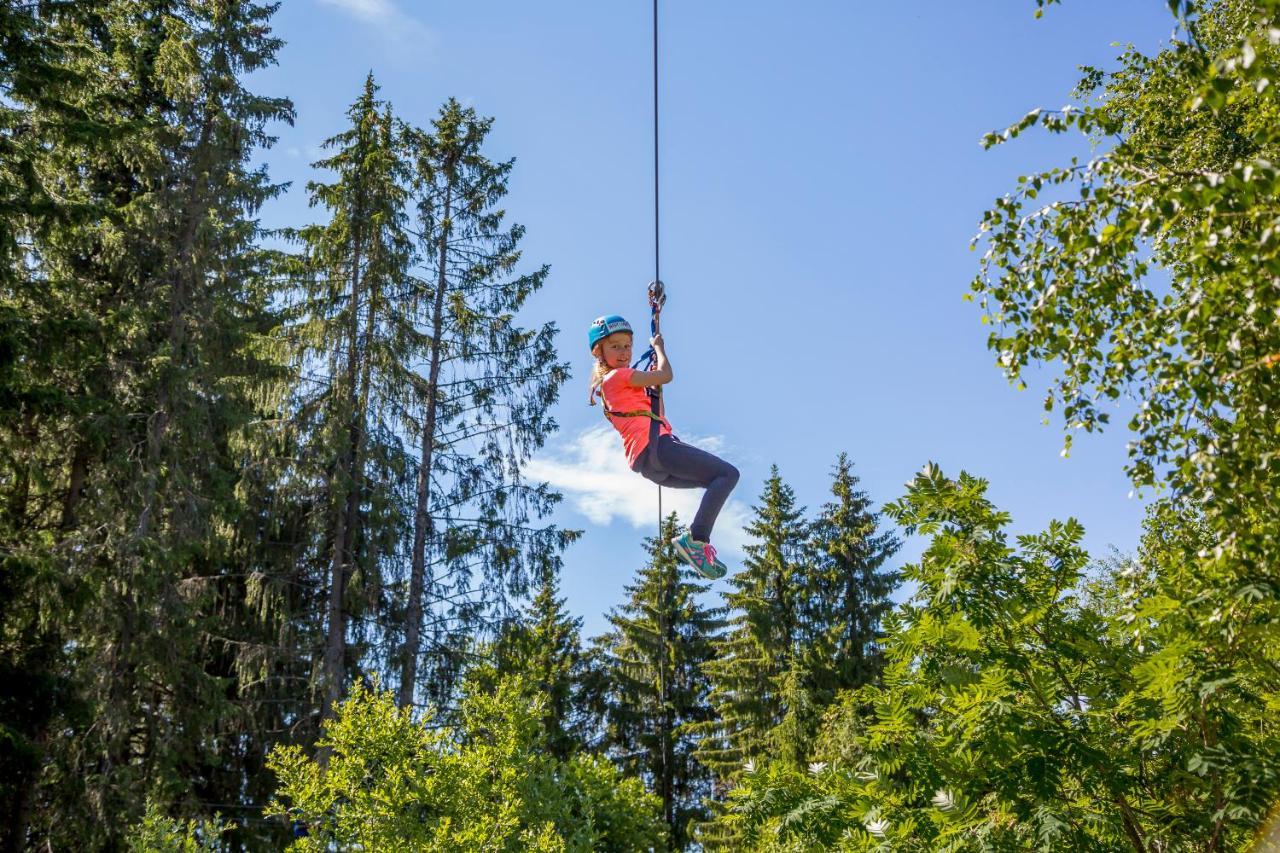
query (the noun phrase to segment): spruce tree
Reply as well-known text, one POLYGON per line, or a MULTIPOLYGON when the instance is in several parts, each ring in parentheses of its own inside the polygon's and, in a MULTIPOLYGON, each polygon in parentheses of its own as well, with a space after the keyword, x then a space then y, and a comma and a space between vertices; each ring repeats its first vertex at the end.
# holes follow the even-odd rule
POLYGON ((234 657, 241 649, 226 631, 218 595, 228 576, 226 533, 239 515, 233 488, 242 462, 234 448, 244 428, 259 415, 257 380, 272 371, 255 350, 254 339, 273 321, 259 285, 264 280, 253 212, 278 190, 249 162, 257 149, 271 142, 266 126, 291 114, 287 101, 258 97, 242 86, 241 77, 271 62, 278 45, 266 25, 272 10, 256 3, 118 1, 98 4, 48 4, 41 24, 60 47, 59 82, 28 104, 32 129, 53 134, 22 150, 18 173, 37 177, 61 199, 52 207, 33 191, 28 216, 20 225, 23 253, 8 270, 3 315, 32 318, 19 338, 26 371, 38 364, 40 392, 18 411, 7 447, 29 450, 4 504, 41 545, 15 551, 39 565, 36 608, 49 614, 67 667, 65 715, 51 723, 70 736, 44 739, 46 772, 26 832, 64 847, 114 843, 129 816, 141 814, 145 778, 159 797, 206 797, 207 769, 222 764, 217 744, 237 739, 220 722, 233 716, 213 658, 234 657))
POLYGON ((801 742, 811 725, 810 696, 801 654, 808 529, 792 489, 782 479, 775 464, 765 484, 747 532, 756 540, 748 548, 743 570, 729 578, 733 590, 725 595, 729 608, 729 631, 717 642, 713 657, 704 666, 715 714, 695 727, 701 739, 695 757, 715 776, 713 806, 716 818, 696 825, 696 840, 707 849, 738 850, 741 840, 728 822, 717 818, 724 814, 723 794, 748 766, 770 757, 781 747, 785 759, 802 750, 801 742))
POLYGON ((881 567, 900 545, 892 532, 878 533, 878 516, 870 510, 869 496, 857 488, 858 480, 846 455, 839 455, 830 487, 834 500, 824 504, 810 528, 801 568, 796 578, 795 595, 797 614, 796 653, 778 678, 781 719, 768 735, 768 757, 797 769, 806 766, 811 759, 824 710, 832 704, 841 690, 856 688, 877 679, 881 663, 877 637, 881 617, 892 607, 889 598, 898 575, 881 567))
POLYGON ((691 839, 691 825, 707 816, 703 802, 711 793, 711 773, 693 759, 700 740, 699 730, 713 718, 704 668, 714 657, 723 625, 723 609, 704 606, 699 599, 710 587, 693 581, 691 573, 681 567, 666 543, 677 534, 677 519, 673 513, 664 522, 660 537, 646 541, 650 560, 627 589, 629 601, 608 616, 613 630, 597 639, 607 684, 604 747, 628 775, 639 774, 663 803, 663 814, 669 828, 672 849, 683 848, 691 839))
POLYGON ((554 323, 526 329, 516 319, 527 299, 545 283, 547 266, 520 273, 522 226, 507 223, 501 204, 514 161, 491 162, 483 150, 492 122, 449 98, 428 129, 405 131, 413 163, 412 201, 417 257, 414 276, 403 295, 420 322, 414 333, 422 345, 422 370, 407 379, 402 428, 417 444, 412 546, 399 663, 399 703, 413 704, 419 683, 428 686, 427 697, 439 703, 449 700, 454 660, 450 651, 476 633, 492 632, 542 571, 558 569, 560 551, 578 534, 538 523, 561 497, 543 484, 524 481, 520 466, 557 427, 549 412, 569 371, 556 357, 554 323))
POLYGON ((818 733, 823 707, 816 698, 812 674, 806 660, 811 656, 804 654, 797 654, 777 679, 779 700, 782 716, 767 736, 767 755, 770 761, 778 762, 792 768, 802 767, 808 762, 818 733))
POLYGON ((5 4, 0 10, 0 190, 0 554, 0 728, 0 851, 24 848, 41 766, 46 760, 48 732, 74 696, 73 662, 67 641, 74 587, 56 556, 56 531, 63 526, 58 510, 66 505, 59 472, 65 464, 65 430, 74 399, 72 377, 82 373, 84 366, 65 352, 69 316, 58 308, 75 299, 66 282, 50 283, 37 259, 28 256, 50 223, 106 214, 111 206, 99 197, 84 198, 71 187, 45 184, 42 162, 47 151, 70 147, 77 135, 115 144, 124 134, 120 125, 86 107, 103 93, 101 66, 88 65, 89 75, 73 72, 77 51, 92 51, 83 38, 66 39, 56 31, 79 32, 90 11, 79 5, 48 9, 31 4, 5 4))
POLYGON ((333 182, 310 181, 311 201, 328 211, 330 220, 295 232, 304 247, 298 320, 290 329, 299 377, 293 427, 306 447, 299 476, 308 479, 324 494, 312 559, 325 592, 325 635, 322 656, 323 716, 331 715, 362 655, 350 646, 378 616, 383 567, 405 524, 406 506, 394 489, 396 461, 402 454, 396 434, 399 389, 408 383, 418 349, 411 334, 413 317, 401 307, 398 297, 406 287, 413 243, 405 227, 409 166, 388 105, 377 98, 377 86, 370 74, 360 96, 348 111, 349 127, 323 143, 333 154, 313 165, 334 174, 333 182))
POLYGON ((881 665, 877 639, 881 619, 892 607, 890 596, 898 582, 898 573, 883 567, 901 545, 893 531, 880 532, 878 514, 872 511, 870 497, 858 487, 859 481, 846 454, 839 455, 831 482, 832 500, 824 504, 812 526, 809 567, 803 595, 802 620, 805 626, 805 656, 815 700, 820 705, 830 704, 840 690, 856 688, 876 679, 881 665))
POLYGON ((509 620, 500 630, 497 638, 487 649, 489 662, 476 667, 467 675, 472 690, 495 690, 504 678, 514 677, 542 703, 542 721, 546 750, 561 761, 587 749, 590 733, 590 721, 582 696, 587 660, 580 639, 581 618, 571 617, 564 608, 565 599, 558 597, 559 587, 556 573, 549 569, 544 571, 535 596, 519 617, 509 620))
POLYGON ((808 529, 791 487, 784 483, 775 464, 764 487, 752 522, 746 530, 756 541, 748 546, 743 570, 729 578, 733 590, 725 595, 730 609, 730 628, 706 668, 712 687, 711 699, 716 709, 715 722, 703 728, 708 735, 697 756, 721 781, 736 778, 744 762, 764 756, 769 749, 769 733, 784 717, 783 689, 785 676, 797 658, 800 648, 808 529))

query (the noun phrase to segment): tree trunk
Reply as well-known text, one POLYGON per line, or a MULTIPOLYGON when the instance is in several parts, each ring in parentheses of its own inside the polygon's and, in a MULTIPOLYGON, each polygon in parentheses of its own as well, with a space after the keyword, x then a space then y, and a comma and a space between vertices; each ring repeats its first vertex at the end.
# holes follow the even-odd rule
POLYGON ((433 526, 429 501, 429 485, 433 459, 434 439, 437 411, 437 389, 442 358, 442 343, 444 299, 447 288, 446 267, 449 223, 451 215, 451 189, 446 189, 438 248, 438 277, 435 293, 430 363, 426 403, 422 428, 421 455, 417 481, 414 542, 412 553, 406 635, 398 702, 400 707, 411 707, 414 700, 423 616, 423 601, 426 564, 426 539, 433 526))
POLYGON ((155 411, 149 421, 144 482, 144 499, 135 530, 135 540, 140 541, 148 535, 154 518, 159 485, 160 457, 171 416, 171 391, 172 375, 186 336, 187 302, 190 295, 191 267, 197 230, 204 217, 198 206, 201 199, 202 164, 206 156, 212 129, 212 109, 207 107, 192 163, 191 183, 187 197, 177 255, 174 264, 168 329, 166 338, 169 349, 169 361, 160 380, 155 411))
MULTIPOLYGON (((675 850, 674 841, 677 835, 675 812, 673 736, 674 722, 669 693, 669 678, 675 673, 668 673, 664 680, 663 688, 661 726, 662 730, 661 746, 663 755, 662 765, 661 795, 663 802, 664 819, 669 829, 669 839, 670 849, 675 850)), ((668 668, 665 654, 661 665, 664 671, 668 668)), ((668 649, 673 638, 668 638, 668 649)))
POLYGON ((68 485, 63 504, 59 529, 64 532, 74 529, 77 523, 76 511, 83 494, 84 484, 87 474, 87 468, 89 457, 87 441, 81 440, 77 445, 72 459, 68 485))
POLYGON ((348 506, 354 486, 355 451, 357 442, 357 369, 361 280, 362 234, 357 230, 353 236, 347 362, 345 369, 349 383, 347 396, 348 438, 336 468, 334 479, 335 492, 328 611, 328 633, 324 658, 324 669, 326 688, 322 720, 332 719, 342 695, 345 679, 345 611, 343 606, 349 538, 348 524, 348 506))
POLYGON ((3 844, 0 848, 0 853, 21 853, 28 848, 27 843, 28 826, 36 791, 40 781, 40 767, 43 763, 49 735, 49 723, 53 713, 47 713, 39 727, 38 735, 33 738, 41 761, 26 773, 19 786, 15 801, 8 804, 8 825, 0 834, 3 844))
POLYGON ((25 526, 30 490, 31 457, 37 443, 38 433, 33 412, 29 404, 23 408, 22 426, 19 432, 21 448, 18 454, 20 461, 15 467, 13 490, 10 497, 9 512, 14 530, 20 530, 25 526))
MULTIPOLYGON (((363 346, 359 347, 360 369, 354 416, 352 420, 351 483, 347 496, 344 551, 349 564, 353 562, 356 552, 356 537, 364 488, 364 470, 367 430, 367 414, 369 405, 372 357, 370 351, 376 324, 376 307, 379 296, 377 275, 365 281, 364 288, 369 293, 363 346)), ((377 238, 370 241, 369 260, 371 265, 376 263, 379 245, 377 238)))

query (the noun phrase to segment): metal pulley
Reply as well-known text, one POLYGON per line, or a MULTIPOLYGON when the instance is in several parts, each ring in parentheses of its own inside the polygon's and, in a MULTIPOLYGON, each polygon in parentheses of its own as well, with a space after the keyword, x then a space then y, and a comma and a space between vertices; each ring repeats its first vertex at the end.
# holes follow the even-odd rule
POLYGON ((665 286, 661 280, 655 280, 648 285, 648 297, 651 309, 655 313, 660 312, 666 300, 665 286))

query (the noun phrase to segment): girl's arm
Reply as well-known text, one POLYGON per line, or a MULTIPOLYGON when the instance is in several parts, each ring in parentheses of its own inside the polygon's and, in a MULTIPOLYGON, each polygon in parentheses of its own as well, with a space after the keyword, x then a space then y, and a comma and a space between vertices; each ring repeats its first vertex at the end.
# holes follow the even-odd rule
POLYGON ((651 344, 654 350, 656 358, 656 369, 652 371, 633 371, 629 379, 629 385, 637 387, 661 386, 673 380, 673 372, 665 352, 663 340, 660 333, 653 337, 651 344))

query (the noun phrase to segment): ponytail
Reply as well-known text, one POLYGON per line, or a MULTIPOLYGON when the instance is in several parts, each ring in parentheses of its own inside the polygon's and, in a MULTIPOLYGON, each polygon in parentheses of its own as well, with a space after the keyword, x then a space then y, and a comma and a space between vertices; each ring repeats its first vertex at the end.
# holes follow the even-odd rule
POLYGON ((595 358, 589 388, 589 406, 595 406, 597 394, 603 399, 602 384, 610 369, 604 361, 601 347, 598 343, 591 351, 595 358))

